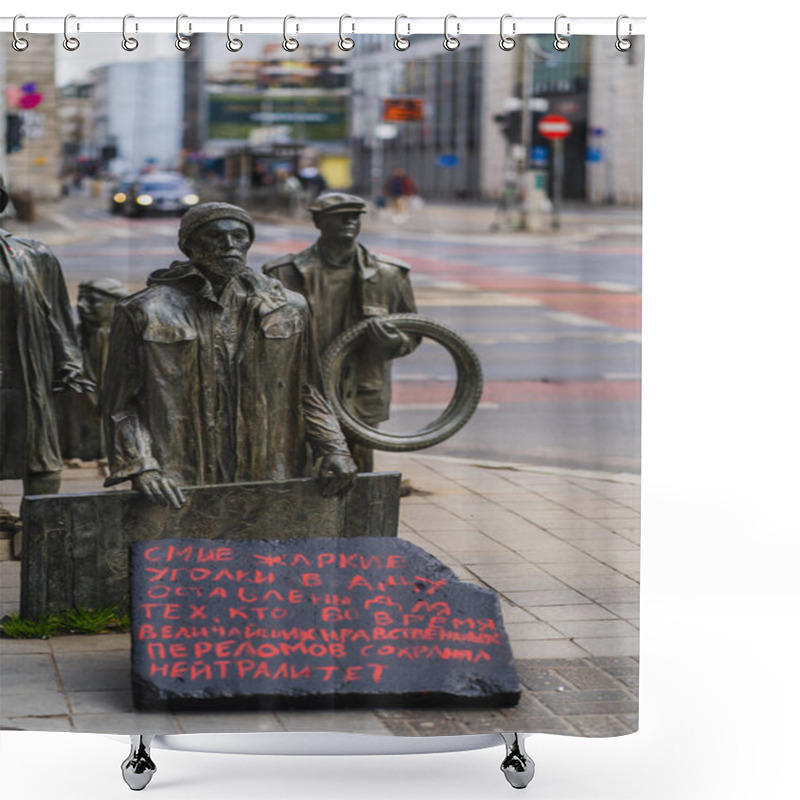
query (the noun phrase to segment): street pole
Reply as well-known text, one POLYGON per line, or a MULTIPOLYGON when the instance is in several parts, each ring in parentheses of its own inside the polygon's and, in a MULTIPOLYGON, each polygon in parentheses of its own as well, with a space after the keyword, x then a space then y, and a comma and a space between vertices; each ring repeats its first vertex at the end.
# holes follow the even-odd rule
POLYGON ((517 159, 517 196, 519 200, 519 230, 526 231, 530 230, 528 188, 526 180, 526 175, 529 158, 531 142, 531 111, 529 107, 529 100, 532 93, 532 71, 533 57, 528 61, 527 55, 529 50, 530 42, 529 37, 521 36, 520 43, 518 65, 518 81, 520 88, 521 111, 520 124, 520 152, 517 159))
POLYGON ((555 139, 553 142, 553 179, 552 200, 553 204, 551 226, 554 230, 560 228, 560 212, 563 194, 564 164, 564 139, 555 139))
POLYGON ((374 204, 381 194, 381 180, 383 172, 383 140, 378 136, 373 134, 372 158, 371 169, 371 200, 374 204))

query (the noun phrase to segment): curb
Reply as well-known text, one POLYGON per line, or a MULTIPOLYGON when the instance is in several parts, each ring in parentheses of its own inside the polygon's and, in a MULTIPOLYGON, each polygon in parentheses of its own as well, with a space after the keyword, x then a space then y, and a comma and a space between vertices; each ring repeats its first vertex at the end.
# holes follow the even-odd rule
POLYGON ((418 455, 414 453, 396 453, 392 455, 409 457, 426 461, 440 461, 448 463, 472 466, 479 468, 525 472, 549 475, 567 478, 583 478, 610 482, 641 485, 641 476, 634 473, 585 470, 543 465, 534 465, 512 462, 499 462, 490 460, 448 456, 418 455))

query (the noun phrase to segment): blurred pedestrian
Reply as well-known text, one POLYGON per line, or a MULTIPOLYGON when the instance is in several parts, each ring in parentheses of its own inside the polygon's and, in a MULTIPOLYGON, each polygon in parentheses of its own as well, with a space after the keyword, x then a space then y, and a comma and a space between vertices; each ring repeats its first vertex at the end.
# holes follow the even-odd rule
POLYGON ((328 189, 327 183, 322 175, 316 166, 309 166, 300 170, 298 175, 303 187, 306 191, 308 198, 312 200, 328 189))
POLYGON ((412 178, 406 174, 404 169, 398 167, 393 170, 391 177, 387 180, 384 191, 390 201, 395 214, 401 217, 407 216, 409 198, 418 195, 416 186, 412 178))

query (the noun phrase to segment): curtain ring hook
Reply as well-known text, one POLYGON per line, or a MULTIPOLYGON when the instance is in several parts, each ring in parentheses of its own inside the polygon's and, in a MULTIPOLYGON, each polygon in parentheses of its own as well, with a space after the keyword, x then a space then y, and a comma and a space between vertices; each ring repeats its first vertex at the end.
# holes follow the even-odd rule
MULTIPOLYGON (((226 47, 230 52, 237 52, 241 50, 243 46, 243 43, 241 39, 233 37, 231 31, 232 25, 232 21, 240 18, 236 15, 230 15, 227 20, 227 25, 226 32, 227 36, 226 47)), ((240 31, 242 29, 240 25, 240 31)))
MULTIPOLYGON (((176 40, 175 45, 178 50, 183 51, 188 50, 191 45, 191 40, 188 38, 182 35, 180 28, 181 20, 188 18, 188 14, 179 14, 176 19, 176 40)), ((189 29, 191 32, 191 22, 189 25, 189 29)))
MULTIPOLYGON (((560 35, 558 30, 559 20, 568 18, 565 14, 560 14, 555 17, 554 28, 554 35, 555 37, 553 45, 556 50, 562 52, 566 50, 570 45, 570 41, 560 35)), ((567 21, 567 35, 570 35, 571 31, 571 23, 567 21)))
POLYGON ((444 36, 443 45, 446 50, 450 51, 454 51, 460 46, 460 42, 457 37, 460 32, 460 23, 456 22, 456 36, 451 35, 448 30, 448 24, 451 19, 457 19, 457 15, 453 14, 449 14, 445 16, 444 25, 444 36))
MULTIPOLYGON (((123 17, 122 28, 122 35, 123 37, 121 45, 126 51, 131 52, 137 49, 139 44, 138 40, 133 37, 129 37, 127 33, 127 24, 129 19, 135 19, 134 15, 128 14, 123 17)), ((135 30, 138 30, 138 24, 135 24, 135 30)))
MULTIPOLYGON (((27 49, 29 45, 29 41, 27 39, 20 37, 17 31, 17 24, 19 19, 25 19, 24 15, 19 14, 13 17, 12 32, 13 37, 12 46, 16 51, 21 52, 27 49)), ((27 29, 27 23, 26 25, 26 31, 27 29)))
MULTIPOLYGON (((345 14, 339 18, 339 40, 338 45, 341 50, 345 51, 349 51, 353 49, 355 44, 354 40, 349 37, 345 37, 343 33, 343 24, 346 19, 352 19, 351 15, 345 14)), ((351 29, 354 33, 355 28, 354 24, 351 22, 351 29)))
MULTIPOLYGON (((395 17, 395 36, 394 47, 399 51, 406 51, 410 46, 410 40, 404 37, 399 34, 399 23, 401 19, 408 19, 406 15, 402 14, 395 17)), ((407 23, 407 34, 410 34, 410 23, 407 23)))
MULTIPOLYGON (((78 38, 69 35, 68 28, 69 20, 76 18, 76 14, 67 14, 64 19, 64 34, 63 47, 68 51, 73 52, 79 48, 80 42, 78 38)), ((76 26, 76 30, 79 30, 79 22, 76 26)))
MULTIPOLYGON (((554 43, 554 47, 557 51, 564 52, 570 45, 569 40, 561 36, 558 30, 559 20, 568 18, 565 14, 560 14, 555 17, 554 30, 554 34, 555 38, 554 43)), ((570 35, 571 31, 571 26, 570 22, 567 22, 567 35, 570 35)))
POLYGON ((299 47, 299 41, 295 38, 288 37, 288 26, 289 20, 293 20, 297 18, 292 15, 288 15, 284 17, 283 30, 283 35, 284 39, 282 43, 282 48, 288 52, 295 52, 299 47))
MULTIPOLYGON (((500 39, 499 46, 502 50, 507 51, 514 49, 516 42, 512 36, 506 35, 504 31, 505 21, 512 18, 512 14, 503 14, 500 19, 500 39)), ((512 21, 512 33, 516 33, 516 24, 512 21)))
MULTIPOLYGON (((621 20, 630 18, 626 15, 621 15, 617 18, 616 25, 616 36, 617 40, 615 44, 616 49, 621 52, 626 52, 631 48, 632 44, 630 39, 624 38, 622 37, 620 32, 621 28, 621 20)), ((632 25, 628 22, 628 35, 632 34, 632 25)))

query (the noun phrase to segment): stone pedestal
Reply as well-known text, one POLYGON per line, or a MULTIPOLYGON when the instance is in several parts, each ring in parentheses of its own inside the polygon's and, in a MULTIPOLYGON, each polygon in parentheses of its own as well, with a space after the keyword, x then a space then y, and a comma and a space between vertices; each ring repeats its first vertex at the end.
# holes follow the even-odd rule
POLYGON ((321 497, 317 480, 309 478, 290 481, 234 484, 184 489, 188 502, 180 511, 150 503, 134 491, 111 491, 82 494, 25 497, 22 504, 23 530, 21 616, 33 618, 74 607, 97 608, 125 604, 128 594, 128 545, 136 541, 175 537, 239 540, 260 539, 282 540, 313 537, 396 536, 398 528, 400 473, 371 473, 359 475, 352 490, 346 495, 329 498, 321 497))

